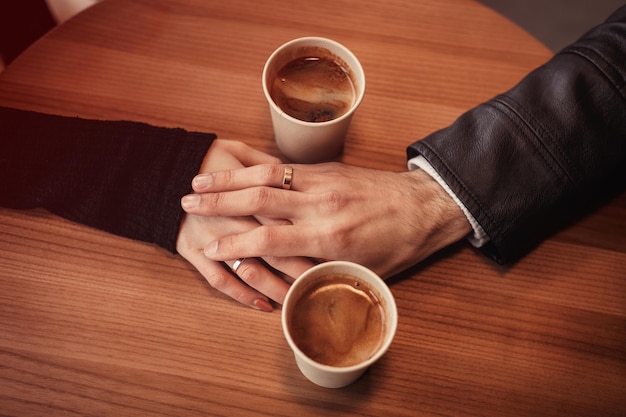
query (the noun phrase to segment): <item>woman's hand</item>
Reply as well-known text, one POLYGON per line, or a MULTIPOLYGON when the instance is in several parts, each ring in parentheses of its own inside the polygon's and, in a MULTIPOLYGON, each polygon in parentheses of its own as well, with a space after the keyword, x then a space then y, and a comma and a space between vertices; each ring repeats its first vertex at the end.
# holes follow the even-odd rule
POLYGON ((420 170, 398 173, 361 168, 338 163, 313 165, 293 165, 292 190, 281 189, 286 165, 268 164, 241 169, 216 172, 197 176, 193 182, 194 191, 200 193, 194 204, 184 207, 188 213, 206 216, 260 216, 283 221, 279 224, 266 225, 243 232, 238 232, 207 242, 204 253, 209 259, 218 260, 231 259, 237 256, 305 256, 315 258, 352 261, 365 265, 384 277, 389 277, 415 264, 440 249, 466 236, 471 230, 469 223, 460 209, 445 191, 427 174, 420 170))
MULTIPOLYGON (((233 266, 234 260, 242 257, 237 255, 225 262, 229 269, 223 263, 211 260, 203 255, 203 249, 211 242, 231 234, 239 234, 251 231, 260 225, 253 217, 233 217, 201 216, 186 213, 182 220, 177 241, 177 251, 195 267, 213 287, 243 304, 265 311, 272 311, 271 300, 281 304, 293 279, 312 266, 312 262, 304 258, 267 258, 263 261, 251 257, 239 264, 236 273, 230 270, 233 266), (266 263, 284 274, 272 271, 266 263)), ((241 142, 225 140, 216 140, 208 151, 199 173, 206 173, 217 170, 229 169, 261 163, 270 164, 281 163, 278 159, 253 149, 241 142)), ((193 200, 194 196, 187 196, 185 200, 193 200)))

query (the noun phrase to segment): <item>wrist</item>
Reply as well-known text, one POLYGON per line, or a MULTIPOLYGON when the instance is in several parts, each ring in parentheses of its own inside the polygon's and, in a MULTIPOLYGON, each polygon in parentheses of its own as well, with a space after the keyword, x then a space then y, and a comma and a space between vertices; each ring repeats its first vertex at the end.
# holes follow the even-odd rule
POLYGON ((460 206, 448 192, 430 175, 420 168, 406 173, 411 176, 415 184, 415 195, 417 207, 422 207, 419 211, 428 221, 427 229, 429 237, 429 246, 433 247, 433 252, 460 240, 472 234, 473 228, 460 206))
POLYGON ((472 245, 476 247, 480 247, 487 243, 490 240, 485 231, 475 218, 469 211, 465 205, 451 189, 447 183, 435 170, 432 166, 423 156, 420 155, 413 158, 408 161, 408 166, 410 170, 420 169, 424 171, 435 180, 452 199, 462 211, 472 228, 473 232, 466 237, 472 245))

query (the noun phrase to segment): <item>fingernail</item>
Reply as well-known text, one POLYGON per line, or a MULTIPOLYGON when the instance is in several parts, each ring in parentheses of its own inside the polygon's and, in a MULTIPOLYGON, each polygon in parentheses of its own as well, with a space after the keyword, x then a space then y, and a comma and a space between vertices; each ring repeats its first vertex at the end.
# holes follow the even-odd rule
POLYGON ((256 299, 253 303, 254 306, 258 309, 262 311, 268 312, 272 312, 273 308, 271 304, 266 300, 262 299, 256 299))
POLYGON ((218 248, 218 242, 216 241, 212 241, 214 242, 211 242, 205 247, 204 252, 205 255, 208 256, 216 253, 218 248))
POLYGON ((188 209, 195 208, 199 206, 201 200, 201 196, 196 194, 185 195, 181 200, 181 204, 184 209, 188 209))
POLYGON ((212 184, 213 180, 213 179, 212 175, 208 174, 205 174, 201 175, 197 175, 192 181, 192 187, 197 191, 203 190, 207 188, 212 184))

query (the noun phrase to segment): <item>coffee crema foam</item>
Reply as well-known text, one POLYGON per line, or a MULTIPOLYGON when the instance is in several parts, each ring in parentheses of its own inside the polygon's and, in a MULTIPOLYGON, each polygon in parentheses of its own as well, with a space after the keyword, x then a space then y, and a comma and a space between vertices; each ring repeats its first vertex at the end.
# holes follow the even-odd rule
POLYGON ((305 56, 289 62, 280 69, 271 84, 270 94, 275 103, 286 113, 295 118, 308 122, 323 122, 335 119, 348 112, 354 102, 356 94, 355 87, 348 69, 334 58, 325 56, 305 56))
POLYGON ((355 365, 369 359, 379 350, 385 335, 385 320, 384 309, 381 301, 366 283, 353 276, 341 274, 330 274, 319 278, 313 285, 305 289, 295 301, 291 317, 288 323, 290 334, 295 343, 308 357, 321 364, 342 367, 355 365))

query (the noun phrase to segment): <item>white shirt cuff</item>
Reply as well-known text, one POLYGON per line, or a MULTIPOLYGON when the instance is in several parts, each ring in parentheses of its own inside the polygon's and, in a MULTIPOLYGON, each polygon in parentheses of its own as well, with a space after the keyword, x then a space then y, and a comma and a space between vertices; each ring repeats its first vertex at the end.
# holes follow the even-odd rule
POLYGON ((466 237, 472 245, 476 247, 480 247, 489 242, 489 238, 484 230, 448 185, 427 160, 423 156, 419 155, 408 161, 408 169, 410 170, 421 169, 431 176, 436 181, 441 185, 444 190, 448 193, 463 212, 473 229, 473 234, 466 237))

